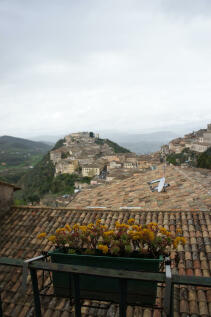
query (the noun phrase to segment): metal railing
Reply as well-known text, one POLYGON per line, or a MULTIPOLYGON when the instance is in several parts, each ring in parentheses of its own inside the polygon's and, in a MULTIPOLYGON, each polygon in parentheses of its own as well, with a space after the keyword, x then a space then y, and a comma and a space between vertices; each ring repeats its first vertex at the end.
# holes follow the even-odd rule
MULTIPOLYGON (((41 309, 40 296, 38 285, 37 271, 39 270, 51 272, 62 272, 69 273, 73 278, 73 283, 75 304, 75 313, 76 317, 81 317, 80 286, 79 275, 87 275, 107 277, 115 278, 119 279, 119 292, 120 296, 119 305, 119 317, 126 317, 127 302, 127 280, 153 281, 159 283, 165 283, 164 300, 163 309, 166 316, 169 317, 173 316, 173 299, 174 285, 176 284, 181 285, 211 287, 211 278, 207 277, 185 276, 171 274, 170 262, 166 263, 166 273, 139 272, 122 270, 98 268, 93 269, 92 267, 70 265, 68 264, 62 264, 37 261, 44 258, 47 256, 40 256, 35 258, 24 261, 19 259, 0 257, 0 265, 19 267, 23 267, 23 287, 26 282, 28 269, 30 271, 35 309, 35 317, 42 317, 41 309)), ((1 291, 0 294, 0 317, 3 317, 1 298, 1 291)))

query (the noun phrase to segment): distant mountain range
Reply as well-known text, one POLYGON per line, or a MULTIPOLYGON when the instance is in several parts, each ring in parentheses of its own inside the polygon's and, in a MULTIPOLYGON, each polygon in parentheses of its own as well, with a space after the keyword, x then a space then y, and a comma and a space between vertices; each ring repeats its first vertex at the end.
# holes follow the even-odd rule
POLYGON ((122 146, 125 147, 131 151, 136 153, 139 154, 147 154, 155 152, 159 150, 161 146, 167 143, 178 136, 177 134, 170 131, 161 131, 157 132, 141 134, 133 134, 113 133, 109 133, 105 134, 110 136, 108 137, 111 138, 116 142, 122 146))

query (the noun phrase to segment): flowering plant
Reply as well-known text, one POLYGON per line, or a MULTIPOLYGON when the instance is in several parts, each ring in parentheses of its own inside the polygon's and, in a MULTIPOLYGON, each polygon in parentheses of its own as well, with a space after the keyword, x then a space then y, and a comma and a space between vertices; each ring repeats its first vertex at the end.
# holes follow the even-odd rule
POLYGON ((129 219, 127 224, 116 222, 114 230, 108 230, 107 226, 102 224, 100 219, 97 220, 95 224, 91 223, 87 225, 83 225, 75 224, 71 226, 67 224, 63 227, 56 230, 55 234, 47 237, 47 234, 43 232, 38 235, 38 238, 47 238, 58 249, 66 253, 73 254, 108 255, 111 256, 138 257, 146 257, 159 258, 160 255, 168 255, 171 250, 176 250, 179 244, 183 245, 186 243, 185 238, 181 236, 181 229, 177 230, 176 234, 173 234, 165 228, 160 226, 156 223, 152 222, 145 225, 138 225, 134 224, 135 220, 131 218, 129 219))

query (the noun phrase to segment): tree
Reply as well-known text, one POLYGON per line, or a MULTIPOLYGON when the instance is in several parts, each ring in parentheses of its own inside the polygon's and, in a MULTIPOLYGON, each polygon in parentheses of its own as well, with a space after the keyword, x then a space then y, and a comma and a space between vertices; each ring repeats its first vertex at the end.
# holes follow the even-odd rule
POLYGON ((28 196, 27 199, 28 201, 32 203, 32 205, 36 204, 40 202, 40 197, 36 194, 32 194, 28 196))

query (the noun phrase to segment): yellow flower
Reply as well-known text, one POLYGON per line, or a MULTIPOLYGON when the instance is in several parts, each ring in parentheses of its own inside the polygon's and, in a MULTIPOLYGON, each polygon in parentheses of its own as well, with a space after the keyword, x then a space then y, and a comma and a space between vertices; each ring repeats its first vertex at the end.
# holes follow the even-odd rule
POLYGON ((99 244, 98 247, 99 251, 100 250, 105 254, 109 253, 108 252, 108 246, 106 245, 99 244))
POLYGON ((155 236, 153 231, 149 231, 148 236, 149 240, 152 242, 154 240, 155 236))
POLYGON ((186 239, 183 237, 176 237, 174 240, 173 244, 174 248, 177 248, 180 243, 183 245, 186 243, 186 239))
POLYGON ((142 230, 142 226, 141 225, 139 226, 138 227, 137 231, 141 231, 142 230))
POLYGON ((37 238, 39 238, 40 239, 46 237, 46 233, 45 232, 43 232, 39 234, 38 233, 37 238))
POLYGON ((132 240, 138 240, 140 238, 139 234, 136 234, 132 235, 132 240))
POLYGON ((176 231, 178 233, 182 233, 182 231, 179 227, 176 231))
POLYGON ((71 232, 71 228, 69 224, 66 224, 65 227, 66 230, 70 232, 71 232))
POLYGON ((74 224, 73 227, 74 231, 75 230, 79 229, 79 225, 78 224, 74 224))
POLYGON ((139 230, 139 226, 138 225, 134 225, 132 226, 133 230, 137 230, 138 231, 139 230))
POLYGON ((121 224, 118 222, 115 223, 117 229, 123 228, 128 229, 130 226, 124 223, 121 224))
POLYGON ((128 224, 131 225, 135 222, 135 219, 134 218, 130 218, 128 221, 128 224))
POLYGON ((101 223, 101 219, 97 219, 96 221, 96 225, 99 225, 101 223))
POLYGON ((93 229, 94 225, 95 224, 91 223, 87 225, 88 230, 89 229, 93 229))
POLYGON ((159 228, 159 229, 162 234, 166 235, 166 234, 168 231, 166 228, 162 227, 159 228))
POLYGON ((151 223, 147 224, 147 227, 154 229, 156 229, 158 226, 158 224, 154 222, 149 222, 151 223))
POLYGON ((184 237, 180 237, 180 241, 184 246, 186 243, 186 239, 184 237))
POLYGON ((112 229, 111 231, 107 231, 103 233, 104 237, 105 235, 106 237, 114 234, 114 231, 112 229))
POLYGON ((57 235, 58 234, 67 230, 63 227, 62 228, 58 228, 56 231, 57 235))
POLYGON ((56 236, 54 235, 52 235, 48 237, 48 240, 52 242, 55 242, 56 238, 56 236))
POLYGON ((122 226, 121 224, 122 228, 129 229, 130 226, 126 224, 122 224, 122 226))
POLYGON ((87 227, 85 226, 81 226, 79 227, 82 232, 86 232, 87 231, 87 227))
POLYGON ((152 231, 149 229, 143 229, 142 234, 143 232, 143 238, 144 240, 148 240, 153 241, 155 236, 153 231, 152 231))
POLYGON ((100 228, 103 229, 107 229, 107 226, 105 225, 101 225, 100 228))

